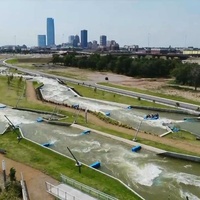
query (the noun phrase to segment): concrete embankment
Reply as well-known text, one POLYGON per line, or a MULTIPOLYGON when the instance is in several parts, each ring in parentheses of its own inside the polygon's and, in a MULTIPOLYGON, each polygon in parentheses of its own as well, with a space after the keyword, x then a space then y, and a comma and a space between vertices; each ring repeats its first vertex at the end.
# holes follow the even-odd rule
POLYGON ((177 153, 173 152, 164 152, 157 155, 159 155, 168 157, 172 157, 178 159, 186 160, 194 162, 196 162, 200 163, 200 157, 190 155, 177 153))
POLYGON ((200 115, 200 112, 199 111, 187 110, 181 110, 181 108, 174 109, 160 108, 152 107, 140 106, 136 106, 132 105, 134 106, 131 105, 131 108, 142 109, 153 111, 164 112, 171 113, 184 114, 198 116, 200 115))

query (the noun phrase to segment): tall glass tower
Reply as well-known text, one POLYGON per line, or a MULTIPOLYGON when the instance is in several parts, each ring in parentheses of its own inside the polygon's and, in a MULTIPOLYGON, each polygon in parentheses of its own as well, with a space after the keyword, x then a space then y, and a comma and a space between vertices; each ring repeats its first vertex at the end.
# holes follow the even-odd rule
POLYGON ((87 30, 81 30, 81 47, 83 48, 87 48, 87 30))
POLYGON ((100 46, 106 46, 107 41, 107 37, 105 35, 101 35, 100 38, 100 46))
POLYGON ((46 47, 46 35, 38 35, 38 47, 46 47))
POLYGON ((55 36, 54 23, 54 19, 52 18, 47 18, 47 46, 51 46, 55 45, 55 36))

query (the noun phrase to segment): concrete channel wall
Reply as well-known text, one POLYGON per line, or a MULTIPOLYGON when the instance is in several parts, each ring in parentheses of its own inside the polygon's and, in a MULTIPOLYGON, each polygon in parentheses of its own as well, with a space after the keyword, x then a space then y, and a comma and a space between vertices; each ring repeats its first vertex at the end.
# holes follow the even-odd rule
POLYGON ((157 154, 159 155, 169 157, 175 158, 179 159, 186 160, 194 162, 196 162, 200 163, 200 157, 190 155, 177 153, 173 152, 165 152, 157 154))

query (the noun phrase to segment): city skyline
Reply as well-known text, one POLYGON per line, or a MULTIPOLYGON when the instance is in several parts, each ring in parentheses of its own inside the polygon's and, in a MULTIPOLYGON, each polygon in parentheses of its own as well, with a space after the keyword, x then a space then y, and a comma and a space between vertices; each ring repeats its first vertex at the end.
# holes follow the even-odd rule
POLYGON ((10 1, 2 0, 1 3, 2 8, 0 15, 1 30, 0 33, 0 46, 5 45, 18 45, 37 46, 37 35, 42 35, 46 34, 45 28, 46 26, 45 18, 52 17, 55 21, 55 40, 57 45, 68 41, 68 36, 73 35, 80 35, 81 30, 88 30, 88 41, 99 40, 100 35, 106 35, 108 40, 116 40, 121 46, 128 45, 151 46, 159 47, 164 46, 184 47, 189 46, 200 47, 200 32, 198 18, 200 18, 199 5, 200 7, 200 1, 196 0, 191 1, 189 0, 170 0, 166 1, 162 0, 109 0, 104 3, 101 3, 105 1, 85 0, 40 0, 42 1, 34 0, 8 0, 10 1))

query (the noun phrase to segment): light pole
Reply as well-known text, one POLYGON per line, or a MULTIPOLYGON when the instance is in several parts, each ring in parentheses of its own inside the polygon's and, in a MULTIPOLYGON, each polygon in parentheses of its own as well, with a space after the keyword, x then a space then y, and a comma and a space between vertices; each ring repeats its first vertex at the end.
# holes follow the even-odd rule
POLYGON ((137 141, 137 136, 140 128, 142 124, 143 120, 142 119, 139 123, 137 130, 133 139, 133 141, 137 141))
POLYGON ((87 107, 85 110, 85 121, 87 124, 88 119, 87 115, 88 109, 87 107))
POLYGON ((5 162, 6 161, 2 160, 2 164, 3 176, 4 184, 4 188, 6 185, 6 167, 5 162))

